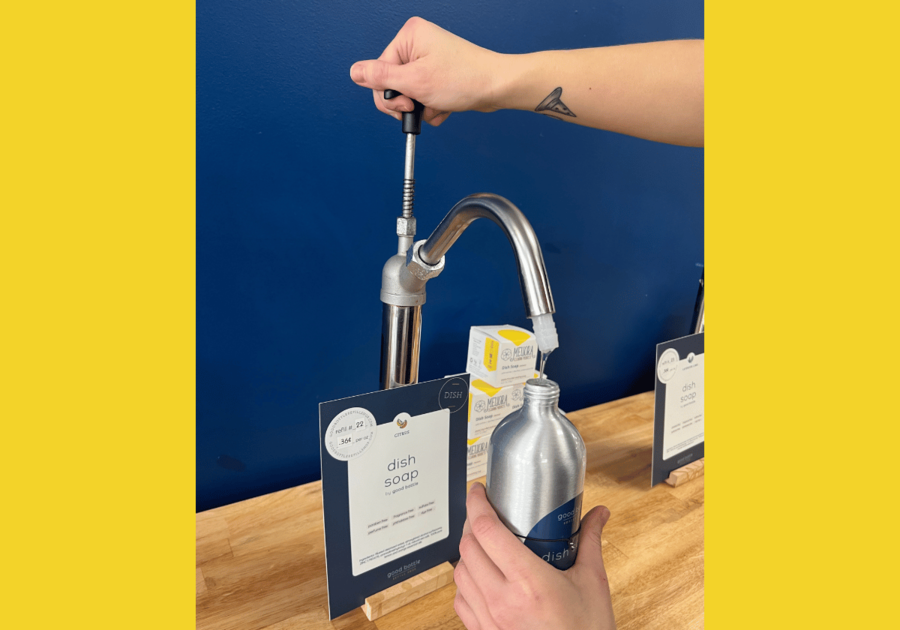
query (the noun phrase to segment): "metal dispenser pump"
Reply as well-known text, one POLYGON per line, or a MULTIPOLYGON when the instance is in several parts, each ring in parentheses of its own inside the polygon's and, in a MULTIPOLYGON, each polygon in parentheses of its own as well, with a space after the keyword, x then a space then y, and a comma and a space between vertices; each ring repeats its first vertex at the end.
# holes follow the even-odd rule
MULTIPOLYGON (((487 218, 499 225, 509 240, 516 257, 527 316, 533 321, 539 349, 546 355, 559 345, 552 315, 555 308, 539 243, 532 227, 522 212, 508 200, 495 194, 483 193, 469 195, 456 204, 443 219, 428 239, 415 242, 416 221, 413 215, 415 141, 421 129, 422 104, 414 101, 414 110, 403 114, 403 132, 407 134, 402 215, 397 220, 398 252, 385 263, 382 274, 381 300, 383 304, 383 318, 380 386, 382 390, 417 383, 420 352, 421 322, 421 309, 426 299, 425 283, 443 272, 446 253, 472 222, 480 218, 487 218)), ((385 90, 384 97, 389 100, 401 94, 393 90, 385 90)))

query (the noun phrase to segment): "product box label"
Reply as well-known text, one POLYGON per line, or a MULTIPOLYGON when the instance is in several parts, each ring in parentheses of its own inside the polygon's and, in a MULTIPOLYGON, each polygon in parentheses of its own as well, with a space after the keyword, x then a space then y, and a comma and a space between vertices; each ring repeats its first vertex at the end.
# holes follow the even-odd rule
MULTIPOLYGON (((499 422, 511 413, 521 408, 524 402, 524 382, 499 388, 494 388, 482 380, 473 380, 470 385, 467 442, 468 451, 467 468, 467 481, 486 475, 487 457, 487 450, 492 432, 499 422)), ((539 373, 532 371, 529 377, 538 379, 539 373)))
POLYGON ((468 440, 467 449, 467 481, 471 481, 478 478, 486 475, 489 440, 489 436, 478 438, 468 440))
MULTIPOLYGON (((524 401, 524 382, 502 387, 494 387, 479 379, 473 379, 470 386, 468 427, 467 436, 470 440, 476 438, 489 437, 498 423, 509 414, 521 408, 524 401)), ((527 378, 538 378, 538 372, 532 371, 527 378)))
POLYGON ((532 332, 513 326, 474 326, 470 330, 467 364, 467 370, 474 378, 479 379, 496 388, 514 384, 519 384, 530 378, 535 368, 537 357, 537 342, 532 332))

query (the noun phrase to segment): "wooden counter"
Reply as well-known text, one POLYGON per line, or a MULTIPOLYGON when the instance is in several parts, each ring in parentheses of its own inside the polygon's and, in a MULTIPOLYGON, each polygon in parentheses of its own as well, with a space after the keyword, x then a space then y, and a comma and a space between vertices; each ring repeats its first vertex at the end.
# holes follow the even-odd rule
MULTIPOLYGON (((613 513, 603 533, 603 548, 618 630, 703 628, 704 482, 702 477, 675 488, 663 483, 650 490, 653 396, 651 392, 567 414, 582 434, 588 450, 584 511, 602 502, 613 513)), ((359 609, 330 623, 327 616, 323 524, 320 482, 315 482, 197 514, 197 626, 198 630, 373 629, 460 629, 464 627, 453 611, 454 583, 371 623, 359 609)))

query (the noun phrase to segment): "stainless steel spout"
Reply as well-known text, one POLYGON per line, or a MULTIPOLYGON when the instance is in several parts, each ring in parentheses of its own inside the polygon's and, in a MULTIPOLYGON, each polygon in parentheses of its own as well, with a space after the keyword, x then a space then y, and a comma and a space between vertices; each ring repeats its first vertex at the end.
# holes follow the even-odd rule
POLYGON ((382 389, 389 389, 417 382, 421 331, 421 305, 425 303, 425 283, 443 270, 445 254, 472 222, 480 218, 487 218, 499 225, 506 235, 515 253, 527 316, 531 318, 554 313, 555 309, 540 245, 532 227, 522 212, 507 199, 494 194, 482 193, 468 196, 454 206, 427 240, 417 242, 404 254, 399 253, 388 260, 383 269, 381 299, 384 304, 380 384, 382 389))
POLYGON ((421 247, 420 256, 425 263, 435 265, 441 259, 471 223, 480 218, 487 218, 499 225, 506 235, 514 251, 518 265, 520 281, 528 317, 554 313, 555 309, 541 249, 532 227, 522 212, 508 200, 495 194, 482 193, 468 196, 455 205, 421 247))

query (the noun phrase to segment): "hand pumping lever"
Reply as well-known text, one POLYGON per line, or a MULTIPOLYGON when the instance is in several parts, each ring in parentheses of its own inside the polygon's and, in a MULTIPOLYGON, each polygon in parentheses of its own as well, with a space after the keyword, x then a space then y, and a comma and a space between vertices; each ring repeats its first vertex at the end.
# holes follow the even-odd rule
MULTIPOLYGON (((414 167, 416 136, 421 132, 422 114, 424 107, 420 102, 413 100, 413 112, 402 112, 402 130, 406 135, 406 144, 402 215, 397 219, 398 253, 405 254, 413 243, 416 230, 416 221, 413 215, 414 191, 415 186, 414 173, 414 167)), ((399 91, 389 89, 384 91, 384 99, 389 100, 402 95, 399 91)))

